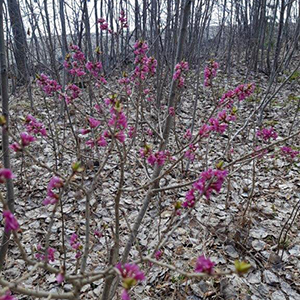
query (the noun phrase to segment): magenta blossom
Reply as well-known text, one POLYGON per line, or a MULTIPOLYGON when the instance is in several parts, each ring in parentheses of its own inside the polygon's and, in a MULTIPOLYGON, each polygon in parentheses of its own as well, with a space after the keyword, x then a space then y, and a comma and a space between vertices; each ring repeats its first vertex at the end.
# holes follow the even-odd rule
POLYGON ((257 131, 257 136, 261 138, 265 141, 267 141, 265 142, 272 140, 270 139, 276 140, 278 136, 278 135, 274 129, 275 128, 272 127, 268 128, 264 128, 260 130, 257 131))
POLYGON ((175 108, 173 107, 169 107, 169 113, 171 116, 175 116, 175 108))
POLYGON ((26 132, 22 132, 20 135, 21 139, 21 143, 14 142, 14 143, 10 145, 10 147, 13 151, 17 152, 22 150, 22 148, 27 146, 36 140, 36 138, 26 132))
POLYGON ((25 121, 25 125, 28 132, 29 133, 40 134, 43 136, 47 136, 47 132, 43 124, 42 123, 37 121, 32 115, 28 114, 26 117, 25 121))
POLYGON ((204 74, 204 86, 206 87, 210 87, 212 84, 212 80, 216 75, 218 67, 219 69, 219 64, 216 62, 212 60, 211 60, 207 66, 205 67, 204 74))
POLYGON ((76 251, 75 258, 78 259, 80 258, 82 254, 81 252, 82 246, 78 238, 77 234, 73 233, 70 239, 70 244, 72 248, 76 251))
POLYGON ((203 254, 202 256, 198 257, 195 269, 195 272, 204 273, 206 273, 210 275, 213 274, 214 270, 215 263, 210 260, 209 257, 207 260, 203 254))
POLYGON ((175 71, 173 75, 173 80, 176 81, 177 81, 177 85, 180 89, 181 88, 184 86, 185 81, 185 77, 184 75, 189 69, 188 63, 184 61, 180 61, 182 62, 176 64, 175 69, 175 71))
POLYGON ((182 205, 184 208, 190 207, 191 208, 195 206, 195 189, 192 189, 188 191, 185 197, 186 201, 183 202, 182 205))
POLYGON ((207 171, 203 171, 200 175, 200 178, 193 184, 193 188, 199 191, 200 194, 204 194, 208 200, 214 190, 217 193, 219 193, 223 184, 228 173, 228 171, 224 170, 216 170, 208 169, 207 171))
POLYGON ((199 136, 202 137, 208 137, 210 132, 212 129, 211 127, 206 124, 203 124, 199 131, 199 136))
POLYGON ((53 204, 57 203, 57 202, 59 199, 59 195, 53 192, 53 189, 63 187, 63 180, 60 178, 56 176, 52 177, 47 187, 47 196, 44 200, 43 203, 44 205, 53 204))
POLYGON ((99 126, 101 122, 100 121, 95 119, 91 117, 88 119, 88 120, 91 128, 95 128, 99 126))
POLYGON ((218 133, 224 133, 228 126, 229 125, 222 123, 224 124, 220 124, 219 120, 214 118, 210 118, 209 120, 210 126, 211 124, 210 129, 212 131, 214 131, 218 133))
POLYGON ((4 183, 6 180, 14 178, 14 176, 10 169, 2 168, 4 169, 0 169, 0 183, 4 183))
POLYGON ((15 231, 19 229, 19 224, 14 215, 8 210, 4 210, 3 212, 3 216, 5 220, 5 230, 6 232, 11 231, 9 230, 15 231))
POLYGON ((140 270, 138 266, 134 264, 129 264, 127 263, 123 265, 119 263, 115 266, 118 271, 121 277, 122 281, 122 285, 124 289, 122 292, 122 300, 130 300, 130 296, 129 296, 128 292, 133 286, 137 284, 138 281, 142 281, 146 278, 145 277, 144 273, 140 270))
POLYGON ((0 296, 0 300, 18 300, 16 298, 12 296, 10 291, 7 291, 5 295, 0 296))
POLYGON ((160 260, 163 254, 163 251, 161 250, 159 250, 155 252, 154 256, 156 260, 160 260))
POLYGON ((20 135, 21 139, 21 143, 23 147, 28 146, 28 145, 36 140, 35 138, 26 132, 22 132, 20 135))
MULTIPOLYGON (((35 255, 36 259, 41 260, 39 261, 44 261, 48 262, 49 261, 54 262, 55 260, 55 259, 54 255, 56 250, 53 248, 49 247, 47 251, 47 261, 46 258, 45 254, 37 253, 35 255)), ((42 248, 40 244, 37 245, 37 250, 40 251, 42 250, 42 248)))
POLYGON ((60 284, 64 281, 64 274, 63 273, 59 273, 56 278, 57 283, 60 284))
POLYGON ((287 146, 284 146, 280 148, 282 154, 288 158, 293 159, 299 154, 299 151, 294 150, 291 148, 287 146))

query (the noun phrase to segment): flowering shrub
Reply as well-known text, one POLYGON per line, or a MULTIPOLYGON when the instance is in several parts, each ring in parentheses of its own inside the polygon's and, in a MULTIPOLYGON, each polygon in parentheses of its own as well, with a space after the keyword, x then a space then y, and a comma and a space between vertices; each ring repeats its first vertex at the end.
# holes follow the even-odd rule
MULTIPOLYGON (((278 135, 274 128, 263 128, 256 133, 260 144, 244 157, 232 158, 237 154, 232 149, 230 128, 238 128, 240 119, 239 112, 234 105, 252 95, 255 87, 253 83, 240 85, 222 94, 212 89, 215 106, 211 112, 206 112, 189 128, 178 122, 180 111, 177 100, 166 106, 153 102, 156 93, 153 83, 157 65, 156 59, 148 56, 149 47, 145 40, 134 43, 134 66, 131 73, 123 73, 113 86, 106 86, 102 63, 98 61, 87 61, 86 56, 78 46, 72 45, 64 63, 66 71, 77 80, 87 79, 94 94, 90 94, 75 83, 68 83, 64 90, 56 81, 43 74, 38 77, 37 83, 47 97, 46 105, 54 110, 59 100, 66 104, 66 126, 62 129, 56 120, 45 125, 30 114, 26 115, 24 126, 26 131, 21 132, 19 140, 9 129, 10 137, 13 141, 11 149, 22 154, 24 162, 31 162, 51 174, 44 185, 44 200, 39 202, 44 214, 48 213, 46 234, 40 238, 34 251, 22 246, 22 240, 18 233, 20 225, 3 200, 3 214, 6 231, 13 231, 13 236, 27 264, 46 271, 42 276, 55 275, 56 284, 74 287, 71 294, 64 291, 63 299, 79 298, 82 288, 100 280, 104 280, 103 297, 108 300, 107 292, 114 294, 118 281, 122 284, 121 299, 128 300, 135 286, 146 279, 146 275, 152 266, 167 268, 188 278, 198 278, 202 276, 221 276, 234 273, 242 275, 251 267, 248 263, 236 261, 234 270, 222 273, 215 269, 215 263, 204 255, 198 256, 193 272, 183 271, 189 267, 178 268, 165 247, 171 238, 190 216, 195 216, 198 208, 205 210, 213 196, 223 201, 225 192, 230 193, 230 183, 234 164, 256 159, 272 150, 271 140, 276 140, 278 135), (157 220, 160 233, 149 243, 140 247, 138 233, 150 203, 155 209, 159 206, 159 212, 154 211, 147 226, 155 228, 157 220), (48 150, 43 162, 33 151, 33 146, 40 147, 35 141, 40 139, 53 149, 53 162, 48 156, 48 150), (166 207, 171 210, 169 219, 164 223, 161 216, 166 207), (215 152, 214 144, 223 144, 225 151, 220 155, 215 152), (68 219, 68 212, 79 208, 78 218, 68 219), (134 224, 129 216, 136 207, 139 211, 134 224), (161 196, 159 205, 155 196, 158 192, 161 196), (138 251, 130 251, 135 244, 138 251), (226 156, 226 163, 219 160, 226 156), (49 97, 56 97, 53 103, 49 97), (269 142, 266 147, 262 142, 269 142)), ((169 74, 177 97, 185 93, 184 89, 189 79, 189 64, 185 61, 180 61, 175 66, 174 74, 169 74)), ((206 92, 213 87, 213 79, 217 76, 218 62, 210 61, 204 72, 206 92)), ((285 146, 280 148, 280 152, 286 159, 296 159, 299 152, 285 146)), ((0 169, 0 184, 14 177, 10 169, 0 169)), ((128 27, 126 14, 122 10, 118 21, 121 28, 128 27)), ((109 25, 102 17, 98 22, 102 31, 109 30, 109 25)), ((2 119, 1 126, 6 126, 6 122, 2 119)), ((11 297, 8 293, 3 297, 11 297)))

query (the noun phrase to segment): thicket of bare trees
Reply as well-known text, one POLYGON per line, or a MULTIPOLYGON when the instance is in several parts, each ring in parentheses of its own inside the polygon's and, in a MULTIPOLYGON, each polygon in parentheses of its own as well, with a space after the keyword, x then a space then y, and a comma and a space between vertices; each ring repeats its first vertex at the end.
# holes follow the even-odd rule
MULTIPOLYGON (((206 196, 205 205, 210 204, 210 196, 219 194, 225 180, 227 194, 222 199, 226 213, 230 210, 232 186, 236 174, 243 174, 243 165, 253 163, 249 195, 239 208, 244 211, 239 224, 249 233, 251 223, 247 218, 254 196, 261 157, 273 152, 284 157, 290 163, 300 153, 287 145, 282 149, 277 147, 299 136, 299 130, 295 130, 300 103, 299 99, 289 130, 281 129, 283 138, 275 142, 278 136, 273 127, 263 128, 264 111, 299 68, 300 2, 295 0, 90 0, 6 0, 0 0, 0 50, 2 113, 1 119, 3 160, 5 169, 1 169, 0 183, 6 183, 6 200, 0 191, 5 227, 0 249, 0 270, 4 264, 11 232, 26 266, 32 266, 24 281, 37 270, 52 274, 58 284, 70 283, 70 290, 52 292, 19 286, 22 278, 13 283, 0 277, 1 295, 9 291, 38 298, 57 299, 80 299, 83 287, 101 279, 101 291, 98 298, 103 300, 114 299, 121 280, 123 290, 122 300, 130 299, 128 291, 145 277, 135 265, 121 265, 139 256, 133 263, 148 264, 149 269, 155 264, 177 272, 188 279, 210 276, 244 275, 251 265, 236 259, 234 270, 218 273, 213 271, 214 263, 202 256, 198 257, 197 263, 200 267, 188 272, 154 258, 165 246, 176 229, 181 228, 200 200, 206 196), (45 233, 37 247, 24 248, 19 233, 20 225, 14 215, 14 193, 9 151, 17 152, 13 161, 20 164, 20 182, 29 189, 46 178, 38 178, 43 171, 52 176, 45 189, 37 195, 39 205, 51 209, 46 225, 41 225, 45 233), (161 206, 155 213, 154 221, 158 219, 158 233, 149 249, 140 247, 138 236, 155 197, 167 202, 172 211, 167 223, 161 225, 161 206), (91 240, 93 199, 102 214, 110 213, 111 222, 101 224, 104 234, 96 230, 95 239, 103 239, 106 247, 101 271, 89 274, 89 263, 94 250, 91 240), (44 119, 42 123, 29 113, 20 127, 15 119, 12 127, 9 123, 9 94, 25 88, 28 92, 32 111, 44 119), (228 76, 241 74, 240 82, 261 74, 265 80, 262 93, 260 85, 256 90, 254 82, 248 82, 226 91, 226 84, 215 87, 213 81, 220 66, 228 76), (81 199, 85 209, 73 213, 78 215, 78 220, 67 219, 66 205, 69 201, 76 207, 81 199), (35 79, 42 91, 35 99, 45 107, 34 104, 31 85, 35 79), (55 221, 60 219, 58 240, 52 240, 55 221), (207 98, 208 108, 198 109, 198 99, 207 98), (244 153, 235 153, 234 145, 237 135, 242 139, 238 147, 244 153), (76 254, 74 267, 66 253, 71 249, 76 254), (123 203, 126 197, 137 202, 127 207, 123 203), (114 188, 102 195, 104 184, 114 188), (203 91, 200 75, 205 64, 203 91), (70 247, 66 246, 66 239, 71 230, 70 247), (133 209, 135 214, 130 221, 126 219, 133 209), (37 179, 35 183, 29 182, 33 173, 37 179), (40 199, 45 190, 48 194, 44 201, 40 199), (191 102, 183 104, 185 97, 191 97, 191 102), (178 190, 186 195, 180 201, 178 190), (43 154, 36 158, 36 148, 43 154), (161 183, 169 174, 171 179, 161 183), (48 261, 59 263, 53 267, 48 261), (242 100, 254 96, 248 102, 242 100)), ((298 202, 291 215, 300 208, 298 202)), ((31 233, 35 231, 29 226, 26 231, 31 233)), ((282 231, 278 240, 278 255, 282 231)))
MULTIPOLYGON (((173 69, 176 45, 178 41, 178 27, 184 1, 159 0, 151 1, 106 1, 102 0, 84 1, 52 1, 46 0, 40 1, 24 0, 20 1, 21 14, 16 0, 8 0, 5 10, 8 49, 7 56, 11 70, 20 80, 20 73, 25 79, 28 70, 33 76, 35 72, 45 71, 61 81, 60 74, 61 64, 70 43, 78 45, 84 49, 90 59, 100 58, 104 64, 106 72, 110 74, 114 67, 132 61, 131 49, 134 42, 138 39, 143 38, 151 45, 151 53, 157 58, 160 69, 159 76, 164 68, 173 69), (126 11, 126 16, 129 27, 125 30, 120 30, 119 16, 122 10, 126 11), (96 21, 102 17, 108 24, 108 30, 101 30, 96 21), (25 39, 25 29, 28 35, 25 39)), ((184 56, 186 60, 193 64, 200 60, 203 64, 206 59, 213 58, 221 59, 228 73, 236 62, 247 67, 248 71, 263 72, 269 75, 273 72, 282 70, 288 67, 299 46, 300 22, 300 6, 298 1, 260 0, 255 1, 247 0, 198 0, 192 2, 191 15, 187 32, 187 40, 184 46, 184 56)))

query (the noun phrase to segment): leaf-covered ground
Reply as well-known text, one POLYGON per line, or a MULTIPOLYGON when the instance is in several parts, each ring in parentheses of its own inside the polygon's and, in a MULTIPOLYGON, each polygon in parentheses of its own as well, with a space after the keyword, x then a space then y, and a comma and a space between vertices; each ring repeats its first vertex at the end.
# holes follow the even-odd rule
MULTIPOLYGON (((300 299, 300 207, 300 165, 299 156, 291 162, 281 155, 277 144, 271 151, 254 162, 247 160, 230 167, 230 179, 225 182, 220 195, 212 197, 209 204, 200 199, 190 215, 172 235, 164 247, 161 262, 175 265, 180 270, 193 271, 197 257, 204 254, 216 263, 216 271, 226 271, 234 268, 234 261, 238 259, 250 262, 252 267, 248 274, 240 278, 236 275, 202 280, 188 280, 177 273, 159 266, 141 265, 146 274, 146 280, 131 291, 132 299, 250 299, 295 300, 300 299), (251 201, 247 212, 246 206, 251 201)), ((196 180, 201 171, 221 161, 226 165, 253 150, 254 139, 257 128, 250 124, 242 134, 237 136, 231 146, 230 156, 224 154, 230 137, 241 127, 262 98, 267 87, 267 78, 260 76, 248 78, 247 82, 255 81, 257 88, 253 96, 239 105, 237 115, 237 120, 223 136, 214 135, 200 145, 196 158, 189 166, 189 170, 185 173, 187 160, 160 181, 160 188, 196 180)), ((46 195, 46 187, 53 174, 34 164, 31 158, 12 153, 12 168, 15 174, 16 216, 21 226, 20 237, 28 255, 34 255, 36 245, 43 243, 50 220, 51 207, 41 204, 46 195)), ((119 159, 114 151, 109 157, 91 200, 91 247, 87 271, 92 272, 105 268, 108 261, 108 248, 112 247, 112 229, 114 222, 114 197, 118 188, 119 170, 119 159), (102 238, 93 236, 94 230, 101 230, 102 238)), ((35 112, 31 111, 26 94, 21 91, 10 98, 12 130, 16 133, 23 130, 22 118, 28 113, 43 121, 49 131, 50 125, 59 144, 56 150, 58 170, 65 175, 70 172, 71 163, 77 160, 74 144, 68 121, 59 118, 60 107, 55 109, 55 100, 44 97, 40 89, 34 89, 34 100, 35 112)), ((146 142, 155 146, 159 144, 156 136, 149 134, 149 127, 146 121, 141 125, 145 133, 130 151, 125 169, 124 191, 121 198, 121 253, 146 191, 141 187, 149 181, 152 170, 139 156, 139 150, 146 142)), ((131 260, 139 259, 139 253, 146 255, 157 246, 157 241, 167 234, 166 230, 174 211, 174 204, 178 201, 183 201, 188 187, 161 191, 153 199, 138 235, 136 247, 131 251, 131 260)), ((266 111, 264 122, 265 126, 273 126, 281 139, 288 136, 292 124, 292 134, 300 129, 300 118, 295 116, 299 95, 299 78, 292 80, 280 91, 266 111)), ((69 189, 63 197, 63 209, 65 224, 67 267, 67 272, 75 272, 76 265, 75 256, 68 241, 73 232, 77 232, 83 244, 85 233, 85 199, 79 190, 69 189)), ((193 87, 184 89, 181 96, 181 104, 175 123, 177 138, 171 138, 169 150, 173 153, 187 142, 182 138, 187 128, 190 128, 196 91, 193 87)), ((81 147, 86 172, 73 178, 74 182, 86 186, 90 184, 105 153, 103 149, 99 157, 86 146, 81 147)), ((57 285, 55 276, 39 270, 23 282, 24 287, 42 288, 48 291, 68 291, 73 287, 69 284, 57 285)), ((11 242, 4 275, 10 281, 18 280, 30 269, 24 263, 15 244, 11 242)), ((196 115, 194 133, 198 131, 201 123, 212 112, 213 98, 211 91, 203 89, 201 84, 196 115)), ((39 139, 30 149, 34 157, 51 168, 55 168, 55 159, 50 139, 39 139)), ((62 258, 61 237, 61 212, 56 212, 50 240, 51 246, 57 249, 56 258, 52 265, 59 267, 62 258)), ((245 74, 235 69, 235 75, 229 80, 220 72, 213 94, 221 96, 223 91, 236 87, 245 74)), ((87 117, 91 112, 87 102, 76 102, 77 110, 70 109, 71 120, 77 130, 85 126, 87 117)), ((82 299, 98 299, 103 281, 99 280, 92 285, 86 285, 82 290, 82 299)), ((154 128, 158 123, 157 114, 151 103, 145 103, 145 118, 154 128)), ((296 136, 283 145, 291 145, 300 151, 300 137, 296 136)), ((111 92, 107 88, 96 92, 95 97, 100 100, 111 92)), ((130 122, 134 123, 134 110, 125 103, 130 122)), ((195 75, 187 80, 191 87, 195 82, 195 75)), ((119 90, 117 85, 108 84, 111 91, 119 90)), ((280 75, 277 86, 279 86, 285 75, 280 75)), ((20 299, 32 299, 27 296, 16 296, 20 299)), ((85 145, 86 137, 79 136, 85 145)))

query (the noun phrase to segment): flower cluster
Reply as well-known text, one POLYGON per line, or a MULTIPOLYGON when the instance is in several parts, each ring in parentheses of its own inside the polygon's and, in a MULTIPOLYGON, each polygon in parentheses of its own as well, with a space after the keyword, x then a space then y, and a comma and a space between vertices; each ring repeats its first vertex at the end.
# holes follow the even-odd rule
POLYGON ((195 193, 197 189, 200 194, 201 195, 205 195, 208 201, 213 191, 217 193, 219 193, 223 184, 228 173, 228 172, 229 171, 216 169, 217 170, 208 169, 207 171, 203 171, 200 175, 200 178, 193 184, 193 188, 188 191, 185 198, 186 199, 184 203, 183 202, 183 207, 187 208, 188 207, 194 207, 196 199, 195 194, 195 193))
POLYGON ((52 177, 48 185, 47 190, 47 197, 44 199, 43 204, 46 205, 58 203, 57 202, 59 198, 59 195, 52 190, 63 187, 63 180, 60 178, 56 176, 55 176, 53 177, 52 177))
POLYGON ((125 11, 123 10, 121 10, 119 20, 121 24, 121 28, 128 28, 127 19, 125 16, 125 11))
POLYGON ((215 263, 210 260, 209 258, 205 258, 205 256, 203 255, 199 257, 198 258, 196 263, 195 272, 204 273, 206 273, 210 275, 213 274, 214 270, 215 263))
POLYGON ((54 93, 55 92, 60 91, 62 88, 62 86, 58 84, 59 83, 55 80, 50 79, 48 76, 42 73, 41 75, 37 75, 37 83, 41 88, 48 96, 52 96, 54 93))
POLYGON ((216 62, 212 60, 211 60, 207 66, 205 67, 204 74, 204 86, 206 87, 210 87, 212 84, 212 79, 216 76, 217 72, 218 67, 219 69, 219 64, 216 62))
POLYGON ((169 114, 174 117, 175 115, 175 108, 173 107, 169 107, 169 114))
POLYGON ((28 114, 26 117, 25 122, 26 129, 28 133, 40 134, 43 136, 47 136, 47 132, 43 124, 42 123, 37 121, 32 115, 28 114))
POLYGON ((184 73, 189 70, 188 62, 181 61, 181 62, 176 64, 175 69, 175 73, 173 75, 173 80, 178 82, 177 86, 180 88, 182 88, 184 86, 185 80, 184 73))
POLYGON ((60 95, 60 99, 64 99, 65 100, 67 104, 71 103, 71 102, 79 97, 80 93, 80 88, 75 84, 68 84, 66 88, 66 92, 65 93, 60 95))
POLYGON ((165 161, 168 160, 174 160, 174 157, 172 157, 170 152, 168 151, 161 151, 153 152, 151 146, 150 146, 146 144, 143 148, 139 150, 140 156, 143 158, 147 158, 147 162, 152 166, 154 166, 156 163, 159 167, 160 166, 164 165, 165 161))
POLYGON ((97 21, 98 24, 100 24, 100 29, 104 31, 107 30, 108 30, 108 24, 104 18, 99 18, 97 21))
POLYGON ((185 153, 185 157, 192 161, 195 159, 195 153, 198 147, 196 145, 192 144, 191 145, 190 143, 189 148, 185 153))
POLYGON ((75 258, 78 259, 81 257, 82 253, 81 251, 82 247, 82 246, 78 238, 77 234, 73 233, 71 236, 70 240, 70 244, 71 246, 76 252, 75 258))
POLYGON ((119 84, 124 85, 125 89, 127 95, 129 96, 133 93, 132 92, 130 84, 131 82, 130 80, 127 76, 127 74, 124 74, 123 78, 122 78, 118 80, 119 84))
POLYGON ((5 232, 11 231, 9 230, 15 231, 19 229, 19 224, 15 217, 11 212, 10 210, 4 210, 3 212, 3 216, 5 220, 5 232))
POLYGON ((148 46, 146 42, 144 41, 137 41, 134 46, 135 61, 134 62, 136 66, 132 78, 133 81, 137 79, 136 84, 139 84, 140 81, 144 81, 145 80, 147 75, 154 75, 156 71, 157 64, 157 60, 155 58, 146 56, 146 52, 148 51, 148 46))
POLYGON ((47 249, 47 258, 46 256, 42 251, 42 247, 39 243, 36 248, 39 252, 35 254, 36 259, 40 261, 44 261, 49 262, 49 261, 54 262, 55 260, 54 254, 56 250, 54 248, 50 247, 47 249))
POLYGON ((293 160, 300 152, 292 149, 293 148, 291 148, 287 146, 284 146, 280 148, 282 155, 283 155, 288 158, 293 160))
POLYGON ((134 264, 129 264, 127 263, 123 265, 119 262, 116 266, 117 271, 118 270, 119 274, 121 277, 123 289, 122 296, 121 295, 122 300, 130 300, 130 297, 128 292, 132 287, 136 285, 138 281, 142 281, 146 278, 145 277, 144 273, 140 270, 138 266, 134 264))
POLYGON ((100 61, 93 63, 90 61, 88 61, 85 65, 86 69, 96 78, 98 78, 100 75, 100 73, 102 69, 102 63, 100 61))
POLYGON ((10 147, 13 151, 18 152, 18 151, 22 151, 23 148, 29 145, 36 140, 36 138, 26 132, 22 132, 20 135, 21 140, 18 144, 18 142, 14 142, 14 143, 10 145, 10 147))
POLYGON ((244 100, 245 99, 251 95, 254 91, 255 87, 254 83, 250 83, 248 84, 242 84, 237 87, 233 90, 230 90, 223 94, 220 100, 219 101, 219 105, 225 105, 230 108, 233 106, 234 101, 236 98, 240 101, 244 100))
POLYGON ((80 77, 85 75, 87 73, 84 71, 85 63, 84 65, 85 60, 85 56, 84 54, 77 45, 71 45, 70 48, 72 53, 66 55, 66 56, 65 60, 63 64, 64 68, 68 70, 68 71, 71 75, 80 77))
POLYGON ((264 128, 260 130, 258 130, 256 134, 258 134, 256 135, 262 139, 267 142, 271 140, 271 139, 276 140, 278 136, 278 135, 274 129, 275 128, 272 127, 268 128, 264 128))
POLYGON ((210 118, 209 121, 210 127, 209 125, 209 130, 212 131, 219 133, 224 133, 228 126, 228 124, 224 123, 220 123, 220 119, 216 118, 210 118))
POLYGON ((10 291, 7 291, 5 295, 0 296, 0 300, 18 300, 16 298, 11 295, 10 291))
POLYGON ((7 179, 11 179, 15 177, 14 176, 11 170, 6 168, 2 168, 1 170, 0 168, 0 183, 4 183, 7 179))

